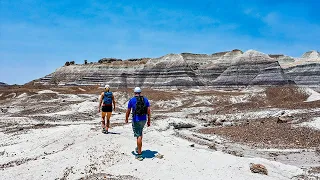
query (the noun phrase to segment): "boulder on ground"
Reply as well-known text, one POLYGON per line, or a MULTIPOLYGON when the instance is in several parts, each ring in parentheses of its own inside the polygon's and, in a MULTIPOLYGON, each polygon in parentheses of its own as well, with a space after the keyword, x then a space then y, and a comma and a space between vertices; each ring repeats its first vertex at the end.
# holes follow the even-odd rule
POLYGON ((217 144, 212 143, 214 144, 211 144, 207 147, 210 149, 217 150, 216 145, 217 144))
POLYGON ((250 169, 252 173, 256 173, 268 175, 268 172, 265 166, 261 164, 258 164, 250 163, 250 169))
POLYGON ((224 124, 220 121, 216 121, 215 124, 217 126, 222 126, 224 124))
POLYGON ((286 123, 291 121, 293 119, 290 117, 285 116, 282 116, 278 117, 277 123, 286 123))
POLYGON ((188 123, 169 123, 169 125, 174 127, 174 129, 178 129, 178 130, 182 129, 186 129, 195 127, 196 126, 188 123))

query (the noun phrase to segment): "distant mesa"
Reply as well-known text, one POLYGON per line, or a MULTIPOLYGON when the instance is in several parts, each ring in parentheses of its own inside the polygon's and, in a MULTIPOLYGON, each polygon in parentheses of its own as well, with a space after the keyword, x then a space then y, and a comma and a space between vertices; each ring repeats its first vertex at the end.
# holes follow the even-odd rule
POLYGON ((254 85, 261 85, 266 86, 292 84, 311 86, 320 86, 320 55, 318 51, 309 51, 305 53, 299 58, 295 58, 282 54, 267 54, 254 50, 242 51, 237 49, 209 54, 201 54, 186 52, 179 54, 169 54, 156 58, 133 58, 124 60, 116 58, 103 58, 95 62, 89 62, 85 59, 83 64, 75 64, 75 61, 69 61, 52 73, 35 81, 34 83, 60 85, 99 85, 108 84, 113 87, 124 88, 137 86, 155 88, 169 88, 210 86, 219 87, 244 87, 254 85))
POLYGON ((0 86, 7 86, 8 84, 1 82, 0 81, 0 86))

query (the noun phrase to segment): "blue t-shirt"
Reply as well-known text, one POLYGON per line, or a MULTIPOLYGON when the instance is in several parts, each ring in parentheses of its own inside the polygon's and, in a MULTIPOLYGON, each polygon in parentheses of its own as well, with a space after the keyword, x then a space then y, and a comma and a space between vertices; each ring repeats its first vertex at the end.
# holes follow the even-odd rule
MULTIPOLYGON (((134 97, 130 99, 128 105, 128 109, 132 109, 132 114, 135 111, 137 99, 138 98, 134 97)), ((147 115, 140 115, 142 116, 137 115, 133 115, 132 121, 135 122, 146 120, 147 120, 147 115)), ((146 107, 150 107, 150 104, 147 98, 145 97, 144 96, 144 100, 146 107)))

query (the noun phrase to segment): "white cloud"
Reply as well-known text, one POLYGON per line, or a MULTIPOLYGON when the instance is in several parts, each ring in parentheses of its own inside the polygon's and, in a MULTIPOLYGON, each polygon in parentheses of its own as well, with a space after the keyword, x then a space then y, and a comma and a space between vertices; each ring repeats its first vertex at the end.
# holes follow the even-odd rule
POLYGON ((261 19, 262 17, 259 11, 254 8, 248 8, 244 9, 243 13, 248 16, 255 17, 253 18, 261 19))
POLYGON ((280 35, 283 37, 288 38, 294 40, 298 40, 303 41, 306 43, 314 41, 320 42, 320 25, 318 24, 311 23, 304 19, 295 17, 287 16, 284 15, 277 12, 270 12, 262 19, 264 23, 269 27, 265 29, 264 33, 267 34, 280 35))
POLYGON ((272 12, 268 13, 262 20, 268 25, 271 26, 278 25, 279 21, 279 16, 278 14, 274 12, 272 12))

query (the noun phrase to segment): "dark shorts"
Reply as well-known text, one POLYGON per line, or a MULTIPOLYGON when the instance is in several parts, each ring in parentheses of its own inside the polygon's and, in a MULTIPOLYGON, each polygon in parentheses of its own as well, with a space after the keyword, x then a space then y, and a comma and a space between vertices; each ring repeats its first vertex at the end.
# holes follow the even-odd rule
POLYGON ((134 137, 137 137, 142 136, 143 132, 143 129, 146 123, 146 120, 142 120, 144 121, 132 122, 132 126, 134 134, 134 137))
POLYGON ((112 106, 102 106, 102 112, 112 112, 112 106))

